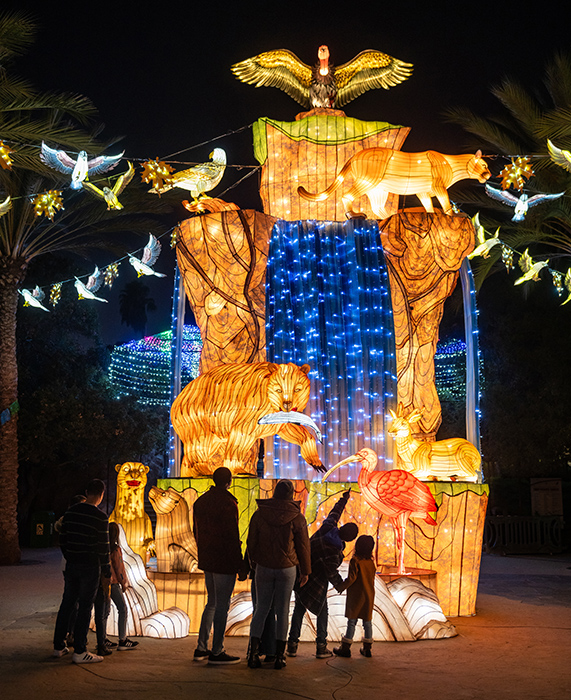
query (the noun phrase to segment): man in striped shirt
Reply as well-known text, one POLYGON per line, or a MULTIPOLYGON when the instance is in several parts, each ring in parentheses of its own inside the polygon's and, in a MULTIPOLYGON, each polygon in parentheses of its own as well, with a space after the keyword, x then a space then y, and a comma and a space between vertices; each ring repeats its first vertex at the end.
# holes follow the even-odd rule
POLYGON ((72 659, 74 663, 94 663, 103 661, 103 657, 91 654, 86 650, 88 629, 91 616, 91 611, 101 578, 102 582, 110 581, 110 571, 108 518, 98 507, 103 498, 105 486, 101 480, 95 478, 87 485, 85 502, 76 504, 68 509, 63 518, 60 545, 66 561, 66 568, 64 574, 65 584, 63 596, 55 626, 53 656, 60 657, 68 653, 65 640, 69 618, 74 607, 78 602, 78 610, 74 632, 74 653, 72 659))

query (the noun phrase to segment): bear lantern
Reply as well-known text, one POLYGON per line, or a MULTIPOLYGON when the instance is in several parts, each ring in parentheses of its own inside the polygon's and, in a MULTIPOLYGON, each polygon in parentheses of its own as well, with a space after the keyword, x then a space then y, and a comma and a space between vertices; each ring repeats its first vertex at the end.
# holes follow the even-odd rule
POLYGON ((184 445, 184 456, 181 469, 181 477, 192 477, 210 475, 220 466, 228 467, 234 474, 256 474, 260 438, 278 435, 289 442, 300 445, 303 458, 318 471, 325 471, 317 452, 314 434, 321 440, 321 433, 311 418, 302 413, 309 399, 310 381, 308 375, 309 365, 279 364, 260 362, 221 365, 203 374, 188 384, 173 403, 171 411, 172 424, 184 445))

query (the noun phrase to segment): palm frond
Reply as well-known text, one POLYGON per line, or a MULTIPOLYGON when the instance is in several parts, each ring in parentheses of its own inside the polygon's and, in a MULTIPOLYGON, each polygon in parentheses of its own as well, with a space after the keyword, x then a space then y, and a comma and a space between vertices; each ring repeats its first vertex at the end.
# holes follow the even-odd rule
POLYGON ((20 11, 10 12, 4 12, 0 13, 0 66, 3 66, 15 57, 23 54, 29 46, 33 43, 36 31, 36 24, 28 14, 20 11))
POLYGON ((510 114, 514 121, 518 123, 526 135, 533 138, 533 132, 534 126, 542 112, 540 107, 537 102, 525 89, 515 82, 506 79, 498 86, 491 89, 492 94, 498 99, 510 114))

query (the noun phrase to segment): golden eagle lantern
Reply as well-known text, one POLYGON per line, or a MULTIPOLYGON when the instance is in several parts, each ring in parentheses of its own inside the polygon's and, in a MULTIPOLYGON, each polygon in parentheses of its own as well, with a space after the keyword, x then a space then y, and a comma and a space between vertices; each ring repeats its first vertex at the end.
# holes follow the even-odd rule
POLYGON ((172 424, 184 445, 184 456, 181 469, 181 477, 192 477, 212 474, 220 465, 229 468, 233 474, 256 474, 259 439, 278 435, 289 442, 300 445, 303 458, 318 471, 324 470, 317 452, 314 434, 321 441, 321 433, 311 418, 302 413, 309 399, 310 381, 307 375, 310 369, 308 365, 261 363, 222 364, 203 374, 188 384, 174 401, 171 411, 172 424))
POLYGON ((353 155, 342 168, 334 182, 324 192, 312 194, 303 187, 298 187, 298 193, 301 197, 310 201, 323 201, 333 194, 347 178, 351 178, 353 184, 342 198, 345 208, 347 218, 364 217, 362 213, 353 211, 353 201, 365 194, 369 198, 372 210, 379 219, 387 218, 390 214, 385 210, 388 194, 409 195, 414 194, 419 198, 426 212, 433 213, 432 197, 437 197, 445 214, 452 214, 452 209, 446 189, 459 180, 470 178, 483 183, 492 175, 479 150, 475 155, 449 155, 431 151, 415 153, 407 153, 388 148, 376 147, 362 150, 353 155))
POLYGON ((368 504, 378 512, 388 517, 395 531, 399 553, 397 574, 406 575, 404 563, 406 526, 410 518, 422 518, 428 525, 437 525, 436 521, 431 514, 438 510, 431 492, 426 485, 411 474, 403 470, 375 471, 378 460, 377 454, 369 448, 365 448, 335 465, 322 477, 324 482, 331 473, 341 466, 358 461, 363 465, 358 477, 358 481, 362 496, 368 504))
POLYGON ((406 417, 403 414, 403 407, 400 403, 397 412, 391 411, 392 423, 388 432, 395 437, 397 452, 403 469, 414 474, 417 478, 426 480, 480 482, 481 456, 475 445, 463 438, 449 438, 444 440, 428 442, 414 438, 411 424, 418 422, 422 415, 422 410, 415 410, 406 417))

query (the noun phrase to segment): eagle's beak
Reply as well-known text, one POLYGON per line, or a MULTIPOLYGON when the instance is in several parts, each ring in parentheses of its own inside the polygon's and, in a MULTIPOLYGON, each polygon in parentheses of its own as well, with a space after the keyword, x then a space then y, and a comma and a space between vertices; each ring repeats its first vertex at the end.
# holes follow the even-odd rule
POLYGON ((353 455, 339 462, 328 470, 323 476, 321 480, 322 483, 327 480, 327 479, 334 471, 343 466, 350 463, 357 462, 361 461, 357 455, 353 455))

